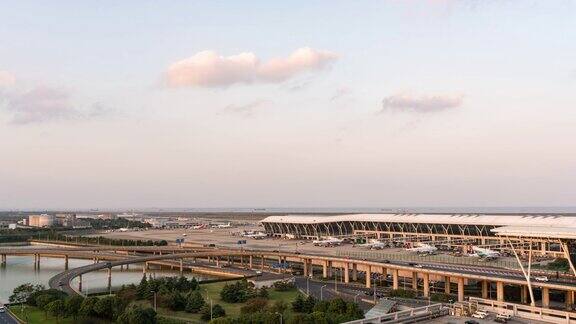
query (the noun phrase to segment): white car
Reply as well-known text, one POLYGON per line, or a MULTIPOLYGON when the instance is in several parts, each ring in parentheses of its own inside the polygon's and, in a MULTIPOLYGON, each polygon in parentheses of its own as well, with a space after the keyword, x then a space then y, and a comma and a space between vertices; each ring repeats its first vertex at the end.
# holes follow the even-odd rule
POLYGON ((483 319, 488 316, 484 313, 481 313, 477 312, 473 314, 472 313, 472 317, 480 319, 483 319))
POLYGON ((544 276, 537 276, 533 278, 537 281, 543 282, 547 282, 549 281, 548 277, 544 276))
POLYGON ((5 313, 6 311, 5 307, 2 305, 0 305, 0 313, 5 313))
POLYGON ((497 318, 501 318, 504 319, 509 320, 513 317, 509 314, 497 314, 497 318))

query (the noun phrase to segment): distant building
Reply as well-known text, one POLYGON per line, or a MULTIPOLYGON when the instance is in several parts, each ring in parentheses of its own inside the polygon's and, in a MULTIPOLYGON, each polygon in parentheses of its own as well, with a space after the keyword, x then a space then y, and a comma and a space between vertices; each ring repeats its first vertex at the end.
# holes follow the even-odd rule
POLYGON ((8 225, 8 229, 13 230, 17 228, 18 224, 13 223, 8 225))
POLYGON ((34 227, 50 227, 54 225, 54 216, 46 214, 42 214, 40 215, 29 215, 28 220, 28 225, 34 227))
POLYGON ((113 214, 100 214, 99 216, 98 214, 98 219, 107 220, 114 220, 118 218, 117 215, 113 214))
POLYGON ((76 215, 74 214, 56 214, 55 216, 54 223, 58 225, 60 225, 64 227, 75 227, 77 222, 76 215))

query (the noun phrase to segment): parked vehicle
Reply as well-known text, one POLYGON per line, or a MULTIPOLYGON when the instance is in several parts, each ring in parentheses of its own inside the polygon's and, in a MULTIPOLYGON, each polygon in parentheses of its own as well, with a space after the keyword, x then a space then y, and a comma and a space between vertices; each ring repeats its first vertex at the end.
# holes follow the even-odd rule
POLYGON ((533 278, 537 281, 544 282, 548 282, 549 280, 547 276, 536 276, 533 278))

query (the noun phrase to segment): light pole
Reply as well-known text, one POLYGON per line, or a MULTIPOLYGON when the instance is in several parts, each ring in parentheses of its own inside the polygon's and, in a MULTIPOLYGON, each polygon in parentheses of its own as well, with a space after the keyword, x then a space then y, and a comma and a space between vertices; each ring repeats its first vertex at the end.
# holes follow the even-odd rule
POLYGON ((334 282, 335 288, 335 292, 339 292, 337 290, 337 283, 338 273, 338 269, 335 269, 334 282))
POLYGON ((306 294, 309 295, 309 283, 310 277, 306 277, 306 286, 307 284, 306 288, 307 286, 306 290, 306 294))
POLYGON ((154 290, 150 291, 153 293, 154 302, 153 306, 154 304, 154 311, 157 311, 157 292, 154 290))
POLYGON ((361 294, 359 293, 355 295, 354 298, 354 303, 358 302, 357 301, 357 297, 361 294))
POLYGON ((212 321, 213 318, 213 304, 212 300, 209 296, 208 294, 208 290, 205 288, 203 288, 206 293, 206 298, 209 300, 210 304, 210 317, 212 321))
POLYGON ((323 298, 323 289, 328 285, 323 285, 320 289, 320 299, 322 302, 323 298))
POLYGON ((274 313, 277 314, 280 316, 280 324, 284 323, 283 322, 283 317, 282 313, 278 312, 274 313))

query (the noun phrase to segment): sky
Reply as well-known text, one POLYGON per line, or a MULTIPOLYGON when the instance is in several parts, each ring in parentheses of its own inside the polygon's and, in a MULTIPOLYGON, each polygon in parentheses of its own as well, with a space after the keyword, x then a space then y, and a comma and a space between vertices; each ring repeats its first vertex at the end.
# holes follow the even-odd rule
POLYGON ((320 207, 461 206, 576 206, 576 1, 449 0, 327 1, 0 1, 0 209, 119 208, 320 207))

